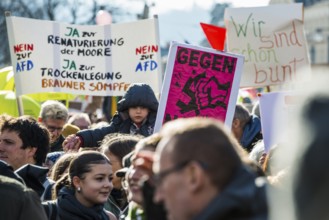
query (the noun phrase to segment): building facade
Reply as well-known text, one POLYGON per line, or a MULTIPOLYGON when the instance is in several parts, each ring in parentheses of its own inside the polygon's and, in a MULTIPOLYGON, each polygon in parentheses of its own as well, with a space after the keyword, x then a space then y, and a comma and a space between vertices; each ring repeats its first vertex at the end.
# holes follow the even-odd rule
POLYGON ((306 35, 308 42, 309 51, 311 63, 317 65, 329 64, 329 0, 324 0, 322 1, 314 1, 314 4, 310 4, 310 0, 305 6, 304 11, 304 26, 306 35))

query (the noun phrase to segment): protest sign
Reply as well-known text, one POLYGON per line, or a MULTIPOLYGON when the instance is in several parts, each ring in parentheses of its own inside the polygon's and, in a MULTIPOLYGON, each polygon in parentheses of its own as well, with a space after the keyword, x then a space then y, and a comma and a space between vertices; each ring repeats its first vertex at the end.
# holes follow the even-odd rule
POLYGON ((243 63, 243 57, 238 55, 217 51, 213 49, 184 44, 173 42, 169 50, 167 67, 165 74, 164 83, 162 88, 159 106, 155 127, 155 131, 158 131, 165 122, 178 118, 183 118, 199 116, 215 118, 222 121, 230 128, 234 114, 243 63))
POLYGON ((295 4, 282 4, 272 5, 265 7, 237 8, 227 8, 224 15, 227 32, 227 49, 231 52, 241 54, 245 57, 245 62, 240 87, 261 87, 280 84, 296 82, 306 82, 310 77, 311 71, 307 48, 307 43, 303 28, 303 7, 301 3, 295 4))
POLYGON ((44 92, 63 92, 82 95, 113 96, 122 96, 131 83, 147 83, 152 87, 155 93, 159 93, 161 82, 161 61, 158 31, 158 24, 157 19, 150 19, 127 23, 107 25, 75 25, 62 23, 9 16, 7 20, 8 35, 12 62, 15 74, 16 95, 44 92))
POLYGON ((279 92, 263 93, 259 95, 259 103, 261 120, 263 137, 264 140, 265 152, 269 152, 270 148, 277 144, 281 144, 285 142, 291 139, 285 135, 289 133, 286 130, 291 123, 291 121, 294 117, 292 116, 297 114, 297 109, 300 105, 300 96, 295 92, 289 91, 284 92, 279 92))

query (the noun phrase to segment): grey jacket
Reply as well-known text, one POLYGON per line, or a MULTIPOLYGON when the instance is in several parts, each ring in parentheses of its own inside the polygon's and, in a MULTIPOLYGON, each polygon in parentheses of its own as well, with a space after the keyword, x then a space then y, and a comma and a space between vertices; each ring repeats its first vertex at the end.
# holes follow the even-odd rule
POLYGON ((0 196, 1 198, 0 203, 0 207, 1 219, 9 219, 22 220, 27 219, 44 220, 48 219, 41 204, 40 198, 38 196, 34 191, 16 180, 15 179, 0 175, 0 196))

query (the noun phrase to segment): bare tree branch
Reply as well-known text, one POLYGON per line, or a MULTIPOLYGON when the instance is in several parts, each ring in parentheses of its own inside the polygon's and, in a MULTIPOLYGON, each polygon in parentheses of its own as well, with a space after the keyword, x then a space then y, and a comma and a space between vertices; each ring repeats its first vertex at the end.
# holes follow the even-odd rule
MULTIPOLYGON (((82 0, 45 0, 41 1, 31 0, 0 0, 0 14, 4 15, 5 11, 11 11, 12 16, 17 16, 31 18, 66 22, 76 24, 88 24, 90 25, 95 24, 96 13, 102 8, 112 13, 113 21, 118 17, 126 15, 130 12, 125 13, 124 9, 120 9, 115 3, 116 0, 105 1, 97 0, 88 1, 82 0)), ((2 42, 0 45, 0 67, 11 65, 10 59, 10 55, 7 31, 5 16, 0 16, 0 42, 2 42)))

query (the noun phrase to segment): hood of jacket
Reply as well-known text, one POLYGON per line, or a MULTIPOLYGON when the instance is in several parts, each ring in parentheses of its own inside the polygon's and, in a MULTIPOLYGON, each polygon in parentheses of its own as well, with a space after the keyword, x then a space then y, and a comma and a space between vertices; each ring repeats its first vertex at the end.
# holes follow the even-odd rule
POLYGON ((245 148, 250 145, 256 135, 261 132, 261 122, 259 118, 255 115, 252 115, 250 121, 246 124, 244 128, 242 137, 240 142, 243 147, 245 148))
POLYGON ((152 89, 149 85, 141 83, 135 83, 130 85, 127 91, 120 101, 118 102, 118 106, 117 108, 119 112, 122 112, 128 110, 128 108, 132 107, 139 106, 147 107, 150 111, 155 112, 157 112, 158 106, 158 101, 152 89))

